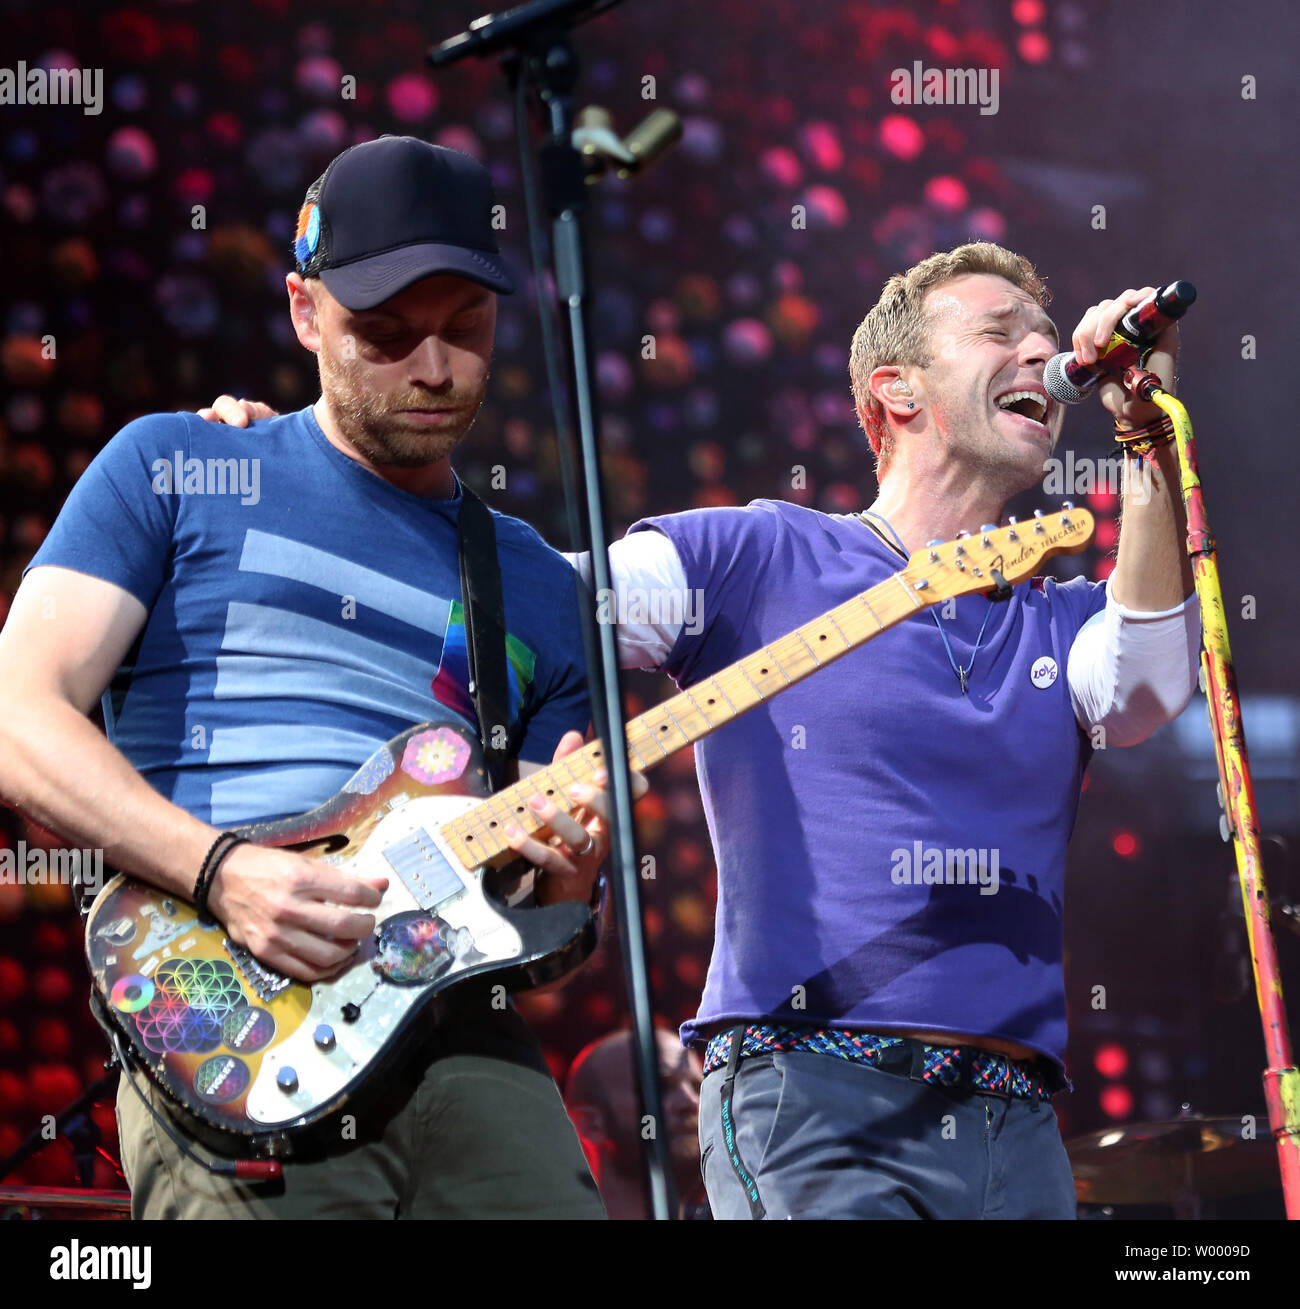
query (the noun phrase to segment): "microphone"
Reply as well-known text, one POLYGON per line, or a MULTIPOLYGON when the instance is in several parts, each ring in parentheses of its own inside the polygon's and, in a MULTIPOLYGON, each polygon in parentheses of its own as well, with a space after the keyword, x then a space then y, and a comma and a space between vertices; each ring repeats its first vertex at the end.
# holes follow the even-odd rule
POLYGON ((1119 322, 1111 339, 1094 363, 1081 363, 1072 351, 1063 352, 1049 360, 1044 373, 1044 385, 1050 397, 1064 404, 1077 404, 1088 398, 1102 378, 1109 374, 1121 374, 1130 366, 1137 363, 1144 352, 1168 326, 1179 319, 1196 299, 1196 289, 1189 281, 1179 280, 1155 292, 1130 310, 1119 322))
POLYGON ((527 44, 528 39, 540 30, 572 27, 595 17, 617 4, 621 0, 531 0, 498 14, 488 14, 474 20, 465 31, 431 48, 426 54, 426 60, 433 68, 444 67, 465 57, 484 57, 515 46, 527 44))

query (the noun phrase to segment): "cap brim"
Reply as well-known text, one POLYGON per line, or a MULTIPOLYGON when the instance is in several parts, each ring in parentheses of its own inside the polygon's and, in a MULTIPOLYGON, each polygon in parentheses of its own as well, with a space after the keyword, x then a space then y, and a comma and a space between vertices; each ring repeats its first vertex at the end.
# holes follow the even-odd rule
POLYGON ((513 279, 499 255, 471 250, 456 245, 423 244, 403 247, 338 267, 321 270, 320 277, 328 291, 346 308, 359 311, 373 308, 425 277, 440 274, 459 276, 502 294, 511 294, 515 288, 513 279))

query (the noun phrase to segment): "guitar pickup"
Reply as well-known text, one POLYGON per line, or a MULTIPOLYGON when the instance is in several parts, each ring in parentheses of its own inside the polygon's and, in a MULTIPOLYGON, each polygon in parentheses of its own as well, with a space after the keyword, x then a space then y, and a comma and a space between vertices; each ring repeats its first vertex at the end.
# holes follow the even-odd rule
POLYGON ((464 891, 464 883, 444 858, 427 831, 420 827, 412 833, 388 846, 382 851, 383 857, 423 910, 434 909, 464 891))

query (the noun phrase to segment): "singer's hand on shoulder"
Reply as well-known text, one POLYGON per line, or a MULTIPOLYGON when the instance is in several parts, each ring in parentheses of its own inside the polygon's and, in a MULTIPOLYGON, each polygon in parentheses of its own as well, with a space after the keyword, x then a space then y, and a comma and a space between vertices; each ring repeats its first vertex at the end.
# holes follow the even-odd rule
POLYGON ((234 397, 227 394, 219 396, 211 406, 197 410, 198 416, 206 421, 244 428, 252 422, 278 416, 277 412, 265 403, 234 397))
MULTIPOLYGON (((1121 320, 1128 311, 1155 293, 1158 288, 1148 287, 1124 290, 1117 298, 1105 300, 1090 308, 1082 317, 1072 336, 1072 346, 1079 360, 1086 363, 1095 362, 1121 320)), ((1157 420, 1163 414, 1157 405, 1132 398, 1118 380, 1107 376, 1100 384, 1099 391, 1103 405, 1122 426, 1132 428, 1144 426, 1157 420)), ((1146 369, 1157 376, 1171 394, 1175 393, 1175 371, 1179 342, 1178 324, 1174 323, 1159 336, 1145 364, 1146 369)))

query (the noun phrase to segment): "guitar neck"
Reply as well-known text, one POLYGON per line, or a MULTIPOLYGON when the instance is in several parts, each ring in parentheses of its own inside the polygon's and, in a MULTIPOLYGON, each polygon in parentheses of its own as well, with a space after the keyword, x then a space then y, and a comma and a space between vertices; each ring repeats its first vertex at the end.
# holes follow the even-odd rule
MULTIPOLYGON (((947 598, 940 588, 929 589, 929 580, 905 569, 629 721, 626 727, 629 767, 644 772, 685 746, 700 739, 858 647, 911 614, 947 598)), ((441 834, 468 870, 479 866, 508 850, 504 827, 513 821, 530 833, 545 825, 528 806, 528 799, 540 795, 568 811, 567 789, 577 783, 590 783, 603 764, 603 746, 598 740, 501 791, 441 828, 441 834)))

